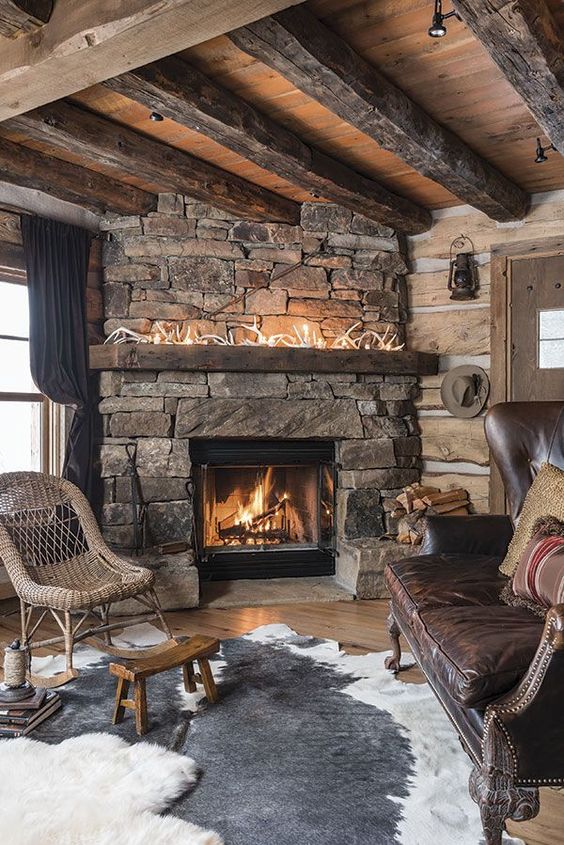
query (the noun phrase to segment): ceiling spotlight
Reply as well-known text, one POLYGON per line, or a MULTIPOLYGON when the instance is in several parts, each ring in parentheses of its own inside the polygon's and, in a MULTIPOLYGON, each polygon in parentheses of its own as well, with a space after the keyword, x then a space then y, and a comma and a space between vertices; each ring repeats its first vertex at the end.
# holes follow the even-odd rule
POLYGON ((163 116, 159 113, 155 111, 152 111, 150 115, 150 120, 156 122, 161 122, 164 120, 163 116))
POLYGON ((447 13, 443 13, 442 8, 442 0, 435 0, 435 7, 431 26, 429 28, 428 33, 430 37, 437 38, 443 37, 448 33, 444 21, 451 17, 455 17, 459 20, 461 20, 460 16, 456 10, 453 10, 447 13))
POLYGON ((535 160, 534 158, 535 163, 542 163, 548 160, 546 153, 552 150, 556 151, 556 147, 552 143, 548 146, 543 146, 541 143, 541 139, 537 137, 536 155, 535 160))

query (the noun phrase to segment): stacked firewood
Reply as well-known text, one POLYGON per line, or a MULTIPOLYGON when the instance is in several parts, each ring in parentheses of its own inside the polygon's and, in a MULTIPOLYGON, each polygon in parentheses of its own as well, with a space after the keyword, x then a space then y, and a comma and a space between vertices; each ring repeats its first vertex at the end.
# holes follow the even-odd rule
POLYGON ((392 512, 392 516, 398 520, 398 533, 397 540, 402 543, 417 545, 422 542, 425 526, 425 516, 430 515, 468 515, 470 502, 467 491, 461 488, 441 492, 439 488, 417 484, 405 487, 402 493, 395 498, 399 506, 392 512))

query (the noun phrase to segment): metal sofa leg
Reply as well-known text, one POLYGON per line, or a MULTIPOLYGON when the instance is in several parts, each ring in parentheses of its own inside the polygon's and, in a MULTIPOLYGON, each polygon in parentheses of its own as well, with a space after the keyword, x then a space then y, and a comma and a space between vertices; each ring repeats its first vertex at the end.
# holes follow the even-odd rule
POLYGON ((400 629, 396 621, 391 604, 390 604, 390 612, 387 621, 387 629, 390 639, 392 647, 392 656, 385 658, 385 668, 390 670, 395 673, 400 672, 401 649, 400 638, 400 629))

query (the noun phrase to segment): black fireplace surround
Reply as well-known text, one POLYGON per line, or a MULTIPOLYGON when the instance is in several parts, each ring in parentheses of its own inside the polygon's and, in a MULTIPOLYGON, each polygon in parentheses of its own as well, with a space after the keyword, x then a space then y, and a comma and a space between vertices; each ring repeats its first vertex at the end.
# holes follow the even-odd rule
POLYGON ((331 575, 335 573, 335 447, 333 441, 311 440, 190 439, 189 447, 192 469, 191 489, 194 509, 194 537, 196 562, 203 580, 222 580, 331 575))

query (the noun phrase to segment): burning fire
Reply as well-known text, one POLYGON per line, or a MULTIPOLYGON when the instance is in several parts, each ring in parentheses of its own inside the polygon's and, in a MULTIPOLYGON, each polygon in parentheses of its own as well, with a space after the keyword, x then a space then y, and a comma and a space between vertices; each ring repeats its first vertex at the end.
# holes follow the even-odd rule
POLYGON ((149 334, 141 334, 121 326, 109 335, 104 343, 142 343, 176 345, 202 345, 279 347, 333 349, 374 349, 388 351, 400 351, 405 345, 398 343, 398 335, 390 324, 382 334, 373 330, 363 330, 362 323, 356 321, 349 329, 334 340, 330 342, 306 323, 300 328, 294 324, 292 333, 282 333, 267 335, 262 332, 255 317, 252 325, 240 325, 240 329, 248 334, 241 340, 236 340, 232 329, 225 335, 192 333, 192 327, 188 322, 176 323, 155 322, 149 334))

